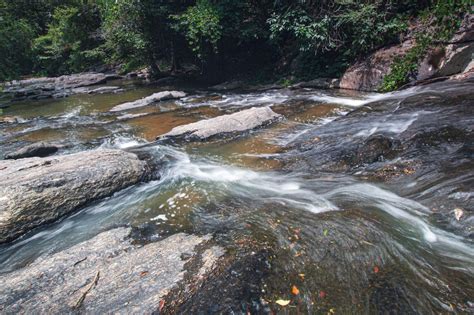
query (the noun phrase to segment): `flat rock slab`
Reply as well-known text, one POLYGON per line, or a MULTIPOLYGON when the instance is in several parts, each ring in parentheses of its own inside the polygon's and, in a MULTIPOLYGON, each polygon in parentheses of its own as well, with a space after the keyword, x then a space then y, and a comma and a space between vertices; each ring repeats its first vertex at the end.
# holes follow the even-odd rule
POLYGON ((123 92, 123 89, 117 86, 111 86, 93 87, 96 85, 105 83, 109 80, 117 79, 119 76, 112 74, 97 73, 91 72, 66 75, 58 77, 50 77, 34 78, 22 80, 16 80, 6 83, 3 92, 9 97, 9 101, 17 101, 27 99, 32 99, 36 100, 50 98, 62 98, 77 94, 93 94, 116 93, 123 92))
POLYGON ((256 107, 244 110, 232 114, 219 116, 214 118, 203 120, 193 123, 173 128, 171 131, 161 136, 160 138, 187 137, 189 139, 203 140, 218 135, 242 132, 253 129, 272 122, 282 118, 283 116, 272 111, 270 107, 256 107))
POLYGON ((6 160, 0 161, 0 243, 11 240, 36 227, 52 221, 85 205, 91 201, 108 196, 117 191, 152 177, 152 169, 146 162, 139 159, 135 154, 118 150, 92 150, 69 155, 40 158, 28 158, 16 160, 6 160))
POLYGON ((53 154, 57 152, 59 148, 57 145, 45 143, 46 142, 38 142, 23 147, 13 152, 8 153, 3 157, 6 159, 18 159, 30 157, 45 157, 53 154))
POLYGON ((109 111, 114 112, 132 109, 142 107, 161 101, 174 99, 178 99, 186 96, 185 92, 177 91, 162 91, 164 92, 159 92, 135 101, 124 103, 114 107, 109 111))
POLYGON ((100 234, 90 240, 50 256, 41 257, 25 268, 0 276, 0 313, 34 313, 63 314, 78 311, 91 314, 112 313, 133 314, 144 313, 149 314, 160 309, 160 300, 183 279, 186 273, 184 266, 186 262, 182 257, 190 258, 199 255, 199 273, 207 274, 213 269, 218 258, 223 255, 223 250, 205 250, 202 254, 197 246, 205 246, 211 236, 201 236, 176 234, 158 242, 140 246, 133 245, 129 237, 130 228, 118 228, 100 234), (90 286, 89 292, 85 293, 90 286))

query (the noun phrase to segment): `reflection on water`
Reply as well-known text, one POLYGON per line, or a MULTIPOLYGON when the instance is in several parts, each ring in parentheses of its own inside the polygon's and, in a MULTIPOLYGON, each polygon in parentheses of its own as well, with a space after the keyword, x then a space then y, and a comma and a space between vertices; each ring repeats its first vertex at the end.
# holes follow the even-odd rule
MULTIPOLYGON (((193 95, 179 101, 171 101, 124 113, 112 114, 107 111, 115 105, 151 94, 157 90, 146 87, 110 95, 79 95, 66 99, 24 103, 13 106, 6 111, 7 115, 23 117, 28 122, 0 124, 0 128, 5 135, 0 144, 2 151, 24 143, 43 140, 64 142, 70 144, 60 154, 86 147, 126 148, 148 143, 148 149, 156 160, 165 161, 159 180, 130 187, 94 204, 58 222, 36 230, 9 244, 0 246, 0 271, 5 272, 24 266, 40 255, 61 250, 113 227, 130 225, 145 238, 138 241, 154 241, 180 231, 191 233, 213 233, 223 246, 238 251, 237 240, 243 239, 268 248, 269 253, 263 264, 268 270, 259 291, 261 305, 271 304, 278 299, 291 300, 292 312, 311 313, 446 313, 455 309, 468 310, 473 297, 474 249, 469 240, 441 228, 429 220, 432 210, 413 200, 397 195, 383 187, 361 181, 355 177, 331 173, 308 174, 282 171, 279 155, 301 135, 348 113, 352 108, 376 99, 380 101, 397 95, 344 95, 319 91, 270 91, 261 93, 193 95), (183 144, 178 147, 160 144, 150 144, 156 137, 179 125, 217 116, 247 106, 265 105, 270 105, 287 119, 267 128, 250 132, 235 138, 183 144), (126 113, 147 115, 134 118, 116 119, 126 113), (290 293, 293 285, 299 289, 299 295, 290 293)), ((402 121, 386 120, 387 124, 373 123, 343 131, 358 137, 369 137, 373 128, 399 132, 416 117, 408 115, 402 121)))

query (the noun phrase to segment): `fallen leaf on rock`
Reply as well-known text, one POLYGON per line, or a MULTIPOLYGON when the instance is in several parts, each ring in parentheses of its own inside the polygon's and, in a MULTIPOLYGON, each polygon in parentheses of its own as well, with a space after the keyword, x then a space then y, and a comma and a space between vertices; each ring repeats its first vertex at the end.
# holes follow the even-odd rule
POLYGON ((298 288, 294 285, 293 284, 292 289, 291 291, 293 295, 298 295, 300 292, 298 288))
POLYGON ((328 234, 328 230, 326 229, 324 229, 323 234, 325 236, 329 235, 328 234))
POLYGON ((161 312, 165 304, 165 300, 160 300, 159 303, 159 311, 161 312))
POLYGON ((458 208, 457 208, 453 210, 455 211, 454 212, 456 220, 459 221, 463 215, 464 213, 462 209, 458 208))
POLYGON ((275 302, 276 303, 281 306, 287 306, 290 302, 290 300, 284 300, 280 299, 275 302))
POLYGON ((145 276, 150 272, 146 271, 142 271, 140 274, 141 277, 145 276))
POLYGON ((324 291, 320 291, 319 294, 320 298, 325 298, 326 296, 326 292, 324 291))
POLYGON ((303 273, 298 274, 299 278, 300 277, 303 281, 305 277, 305 274, 303 273))
POLYGON ((375 272, 373 273, 378 273, 380 271, 378 266, 374 266, 373 271, 375 272))

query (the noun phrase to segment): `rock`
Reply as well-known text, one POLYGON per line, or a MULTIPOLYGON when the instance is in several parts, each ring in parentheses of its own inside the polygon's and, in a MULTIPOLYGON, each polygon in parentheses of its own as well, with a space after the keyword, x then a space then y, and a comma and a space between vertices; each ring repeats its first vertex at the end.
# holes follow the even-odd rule
POLYGON ((20 120, 16 117, 12 116, 0 116, 0 123, 7 123, 11 124, 14 123, 18 123, 19 121, 20 120))
MULTIPOLYGON (((440 43, 440 47, 430 50, 418 66, 418 74, 416 79, 422 81, 435 77, 443 77, 470 71, 474 66, 473 58, 474 50, 474 14, 467 14, 464 19, 460 28, 449 42, 448 46, 442 47, 447 43, 440 43)), ((377 50, 362 61, 360 61, 348 68, 342 77, 339 87, 345 89, 352 89, 366 91, 377 91, 381 85, 385 76, 389 74, 394 60, 398 57, 404 56, 415 44, 415 40, 410 37, 415 29, 423 24, 417 24, 409 33, 408 38, 399 45, 395 45, 377 50)))
POLYGON ((94 88, 82 87, 73 89, 71 94, 96 94, 115 93, 121 92, 125 91, 121 88, 117 86, 102 86, 104 87, 94 88))
POLYGON ((414 43, 412 40, 407 40, 401 44, 383 48, 371 54, 364 60, 356 63, 347 69, 343 75, 340 82, 339 87, 343 89, 349 89, 367 91, 377 91, 383 81, 384 76, 390 72, 390 68, 395 59, 405 54, 409 49, 413 47, 414 43))
POLYGON ((149 113, 138 113, 134 114, 127 114, 121 115, 117 117, 117 120, 126 120, 136 118, 142 117, 151 114, 149 113))
MULTIPOLYGON (((65 75, 58 77, 49 77, 35 78, 23 80, 17 80, 6 83, 3 92, 14 96, 15 100, 32 99, 42 99, 52 97, 65 97, 74 94, 87 93, 91 90, 87 89, 81 89, 79 88, 105 83, 110 76, 102 73, 98 73, 88 72, 69 75, 65 75)), ((112 87, 105 87, 105 89, 109 89, 112 87)))
POLYGON ((398 145, 398 143, 389 137, 382 135, 372 135, 359 146, 354 157, 349 161, 345 161, 351 166, 363 164, 368 164, 384 160, 392 154, 395 149, 398 145))
POLYGON ((238 81, 232 81, 224 82, 220 84, 216 85, 210 87, 209 90, 214 91, 226 91, 239 89, 243 89, 247 88, 247 84, 246 86, 245 82, 237 80, 238 81))
POLYGON ((253 129, 275 121, 284 117, 272 111, 270 107, 254 107, 254 108, 243 110, 239 112, 227 115, 224 115, 173 128, 171 131, 161 136, 165 138, 178 137, 196 138, 201 140, 209 138, 217 135, 242 132, 253 129))
POLYGON ((459 30, 450 41, 450 43, 445 50, 445 56, 442 60, 438 70, 435 76, 447 76, 468 71, 473 68, 474 42, 474 14, 467 14, 464 19, 459 30))
POLYGON ((290 89, 310 88, 319 89, 323 89, 338 88, 339 86, 339 79, 329 78, 318 78, 310 81, 300 82, 291 86, 290 89))
MULTIPOLYGON (((153 313, 159 309, 161 300, 189 274, 185 269, 186 260, 180 259, 184 253, 192 257, 200 256, 198 268, 200 274, 209 274, 216 266, 216 262, 223 254, 223 250, 207 250, 203 253, 202 247, 209 247, 210 236, 187 235, 182 233, 173 235, 161 241, 141 246, 133 245, 129 236, 131 228, 118 228, 100 234, 93 238, 56 254, 39 258, 27 267, 13 272, 1 275, 0 300, 0 313, 71 313, 76 309, 83 313, 153 313), (82 302, 78 302, 93 281, 97 280, 85 296, 82 302)), ((201 280, 197 276, 194 283, 198 284, 201 280)))
POLYGON ((8 153, 3 157, 6 159, 18 159, 30 157, 45 157, 53 154, 57 152, 59 148, 57 145, 45 143, 46 142, 37 142, 39 143, 34 143, 21 148, 13 152, 8 153))
POLYGON ((116 73, 106 73, 105 76, 106 76, 106 80, 116 80, 123 79, 124 77, 116 73))
POLYGON ((114 107, 109 111, 113 112, 127 110, 146 106, 156 102, 167 100, 176 99, 181 98, 186 96, 185 92, 177 91, 162 91, 164 92, 159 92, 135 101, 125 103, 118 105, 114 107))
POLYGON ((178 80, 178 78, 171 76, 167 76, 169 77, 164 77, 156 80, 152 82, 158 85, 168 85, 175 84, 178 80))
POLYGON ((0 243, 11 240, 30 230, 43 224, 51 222, 85 205, 89 202, 108 196, 120 190, 144 180, 153 178, 153 168, 144 161, 139 159, 136 154, 117 150, 92 150, 69 155, 40 158, 28 158, 16 160, 0 160, 0 243))

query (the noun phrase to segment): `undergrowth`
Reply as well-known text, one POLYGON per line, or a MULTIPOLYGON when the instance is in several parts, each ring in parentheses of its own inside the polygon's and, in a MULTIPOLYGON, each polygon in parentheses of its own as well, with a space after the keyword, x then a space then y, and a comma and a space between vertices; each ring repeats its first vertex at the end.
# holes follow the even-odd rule
POLYGON ((381 92, 387 92, 395 90, 410 82, 410 80, 416 77, 419 64, 426 55, 428 51, 441 42, 449 40, 457 29, 459 28, 462 21, 462 17, 468 12, 472 12, 471 4, 471 0, 449 1, 451 0, 438 0, 434 6, 421 13, 420 18, 421 25, 414 35, 415 39, 415 45, 402 57, 396 58, 392 64, 390 73, 384 77, 382 85, 380 89, 381 92))

